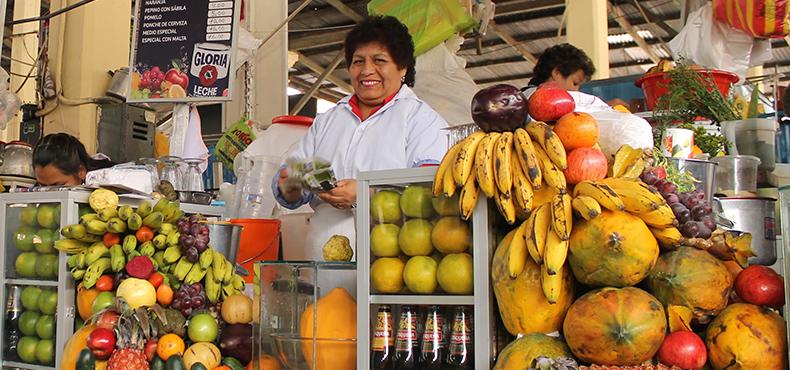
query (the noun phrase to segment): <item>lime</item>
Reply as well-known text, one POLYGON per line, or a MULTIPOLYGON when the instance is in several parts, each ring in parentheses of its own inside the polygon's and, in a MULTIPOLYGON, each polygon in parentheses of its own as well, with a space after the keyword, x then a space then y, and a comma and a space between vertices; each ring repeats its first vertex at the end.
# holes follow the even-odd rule
POLYGON ((38 287, 34 286, 26 286, 22 291, 21 297, 22 305, 26 310, 31 311, 38 311, 38 307, 37 302, 38 302, 38 298, 42 290, 38 287))
POLYGON ((20 226, 14 233, 12 237, 13 243, 16 248, 22 251, 32 251, 34 248, 34 242, 36 233, 35 229, 29 226, 20 226))
POLYGON ((37 260, 37 263, 35 269, 35 274, 37 278, 44 279, 55 279, 57 276, 57 270, 58 256, 51 254, 47 254, 45 255, 40 255, 37 260))
POLYGON ((19 339, 17 346, 17 353, 20 358, 23 362, 30 363, 36 363, 36 348, 38 344, 38 338, 31 336, 25 336, 19 339))
POLYGON ((53 338, 55 321, 53 315, 41 315, 35 325, 35 332, 38 337, 44 339, 49 339, 53 338))
POLYGON ((20 214, 20 220, 23 225, 30 226, 35 226, 37 223, 37 207, 34 205, 28 205, 27 207, 23 208, 20 214))
POLYGON ((52 230, 48 229, 40 229, 34 236, 33 244, 36 251, 43 254, 51 254, 57 252, 53 247, 54 241, 57 237, 56 233, 52 230))
POLYGON ((20 330, 24 335, 31 336, 36 335, 36 326, 38 321, 40 317, 40 313, 33 311, 24 311, 20 317, 18 325, 20 330))
POLYGON ((35 356, 37 361, 41 364, 52 364, 54 359, 54 354, 53 350, 55 345, 51 339, 40 339, 35 348, 35 356))
POLYGON ((39 296, 37 304, 40 311, 45 314, 50 315, 55 314, 57 307, 57 292, 51 289, 47 289, 42 291, 42 292, 39 296))
POLYGON ((15 261, 15 265, 16 273, 18 277, 27 278, 35 278, 35 272, 38 257, 38 253, 34 252, 24 252, 19 255, 15 261))

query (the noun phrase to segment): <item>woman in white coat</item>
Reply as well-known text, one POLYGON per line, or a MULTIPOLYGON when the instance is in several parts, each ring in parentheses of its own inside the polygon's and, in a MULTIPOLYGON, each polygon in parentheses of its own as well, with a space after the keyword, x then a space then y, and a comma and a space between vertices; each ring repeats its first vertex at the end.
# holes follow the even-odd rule
POLYGON ((287 208, 293 209, 307 203, 311 205, 315 212, 310 221, 306 245, 306 258, 314 260, 322 260, 322 245, 333 235, 346 235, 355 246, 355 231, 354 214, 356 205, 357 175, 363 171, 409 168, 439 163, 447 149, 446 121, 413 93, 409 86, 413 86, 415 70, 414 46, 406 27, 394 17, 369 17, 354 27, 345 40, 345 59, 351 79, 354 94, 339 101, 336 107, 317 117, 310 129, 290 157, 295 158, 317 157, 330 161, 336 177, 340 180, 332 191, 315 193, 299 188, 285 187, 286 171, 283 167, 273 179, 272 188, 278 202, 287 208))

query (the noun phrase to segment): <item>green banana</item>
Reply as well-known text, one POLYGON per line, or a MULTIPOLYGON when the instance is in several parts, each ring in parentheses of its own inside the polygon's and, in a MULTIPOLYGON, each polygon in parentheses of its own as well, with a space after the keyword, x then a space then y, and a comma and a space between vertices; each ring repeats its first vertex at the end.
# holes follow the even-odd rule
POLYGON ((72 268, 70 272, 71 272, 73 279, 77 281, 81 280, 84 276, 86 272, 86 269, 72 268))
POLYGON ((152 208, 151 203, 146 200, 143 200, 138 207, 136 212, 139 216, 144 217, 148 216, 152 211, 152 208))
POLYGON ((133 250, 133 251, 126 253, 127 259, 128 260, 130 260, 135 257, 140 256, 141 256, 140 252, 136 250, 133 250))
POLYGON ((154 259, 151 257, 149 257, 150 260, 153 266, 154 270, 155 271, 159 271, 160 266, 158 262, 154 259))
POLYGON ((161 234, 165 236, 167 236, 175 232, 176 232, 176 230, 175 226, 171 223, 163 223, 160 227, 159 234, 161 234))
POLYGON ((223 269, 223 278, 222 282, 225 284, 231 283, 235 272, 235 264, 229 261, 225 260, 224 266, 223 269))
POLYGON ((206 296, 210 303, 216 303, 219 299, 220 292, 221 286, 216 280, 212 269, 208 269, 204 283, 206 296))
POLYGON ((97 235, 89 234, 85 234, 83 237, 73 238, 81 242, 88 243, 94 243, 99 241, 102 240, 102 237, 97 235))
POLYGON ((209 268, 212 264, 213 260, 213 253, 211 248, 207 248, 200 254, 199 259, 199 263, 201 267, 201 268, 205 269, 209 268))
POLYGON ((243 291, 246 285, 244 280, 241 276, 237 274, 233 274, 232 284, 234 288, 238 291, 243 291))
POLYGON ((122 247, 124 254, 128 254, 136 249, 137 244, 137 240, 135 236, 136 235, 128 235, 124 237, 122 247))
POLYGON ((75 268, 77 266, 78 258, 78 254, 72 254, 67 260, 67 266, 71 269, 75 268))
POLYGON ((169 246, 178 246, 179 244, 180 233, 179 232, 175 232, 170 234, 167 236, 166 244, 169 246))
POLYGON ((158 250, 162 250, 166 248, 167 246, 167 236, 163 234, 158 234, 158 235, 154 237, 152 241, 154 246, 158 250))
MULTIPOLYGON (((180 288, 181 284, 181 283, 172 273, 168 272, 164 272, 163 274, 167 279, 168 283, 166 284, 170 285, 173 290, 176 291, 180 288)), ((174 266, 176 265, 172 265, 170 266, 174 266)))
POLYGON ((107 232, 107 223, 103 221, 96 219, 98 220, 92 220, 85 223, 86 231, 91 234, 96 235, 102 236, 103 234, 107 232))
POLYGON ((176 263, 181 257, 181 251, 179 246, 171 246, 166 249, 165 250, 163 254, 164 261, 169 264, 176 263))
POLYGON ((184 283, 189 284, 193 284, 201 281, 206 274, 208 269, 202 268, 199 263, 195 263, 192 267, 189 272, 184 279, 184 283))
POLYGON ((85 224, 90 221, 97 220, 99 220, 99 218, 98 214, 94 213, 89 213, 80 217, 80 222, 81 224, 85 224))
POLYGON ((173 272, 177 279, 181 281, 185 281, 184 280, 194 264, 190 262, 185 258, 182 257, 178 262, 173 272))
POLYGON ((122 205, 118 210, 118 216, 121 220, 126 221, 127 221, 130 216, 134 213, 134 209, 131 206, 127 205, 122 205))
POLYGON ((129 229, 135 231, 139 230, 142 225, 143 220, 139 214, 135 213, 136 214, 131 215, 127 221, 128 230, 129 229))
POLYGON ((111 267, 111 259, 108 257, 103 257, 88 266, 88 267, 83 278, 83 283, 84 287, 89 289, 93 287, 98 279, 105 271, 111 267))
POLYGON ((228 297, 233 295, 236 294, 236 290, 232 284, 227 284, 222 286, 222 291, 221 296, 223 300, 228 297))
POLYGON ((91 265, 98 260, 105 257, 109 257, 110 253, 109 248, 102 243, 96 243, 88 248, 86 256, 86 264, 91 265))
MULTIPOLYGON (((175 206, 179 208, 165 218, 165 222, 170 223, 174 223, 185 215, 183 211, 180 210, 180 206, 180 205, 175 206)), ((177 202, 174 203, 178 204, 177 202)))
POLYGON ((162 211, 166 223, 175 223, 180 217, 180 203, 177 201, 173 201, 168 204, 164 211, 162 211))
POLYGON ((64 252, 68 254, 74 254, 79 253, 83 251, 88 248, 88 244, 83 242, 72 239, 61 239, 54 241, 54 248, 60 251, 64 252))
POLYGON ((147 226, 155 230, 160 228, 163 222, 164 218, 163 214, 160 212, 153 212, 147 216, 142 220, 143 225, 147 226))
POLYGON ((127 227, 126 222, 119 218, 115 217, 110 219, 107 223, 107 231, 113 233, 118 234, 122 234, 127 231, 127 227))
POLYGON ((164 260, 164 250, 157 250, 151 258, 156 261, 159 265, 163 267, 167 264, 164 260))
POLYGON ((111 247, 110 246, 111 267, 114 272, 119 272, 125 267, 126 261, 122 246, 118 244, 116 244, 111 247))
POLYGON ((146 256, 151 257, 156 251, 156 249, 151 241, 147 241, 142 244, 139 249, 140 254, 146 256))
POLYGON ((170 202, 165 198, 160 198, 154 206, 153 208, 153 212, 161 212, 165 210, 167 206, 170 202))
POLYGON ((206 249, 212 251, 213 256, 213 260, 211 266, 214 271, 215 278, 221 279, 224 275, 224 271, 225 257, 219 252, 210 248, 206 249))
POLYGON ((97 211, 98 216, 101 221, 108 221, 112 218, 116 217, 118 213, 118 209, 115 207, 107 207, 97 211))
POLYGON ((81 269, 85 269, 88 265, 86 262, 87 250, 88 249, 86 249, 77 254, 78 257, 76 266, 81 269))
POLYGON ((72 224, 74 225, 69 225, 61 229, 61 233, 64 237, 68 238, 77 239, 85 237, 87 235, 87 231, 84 225, 80 224, 72 224))

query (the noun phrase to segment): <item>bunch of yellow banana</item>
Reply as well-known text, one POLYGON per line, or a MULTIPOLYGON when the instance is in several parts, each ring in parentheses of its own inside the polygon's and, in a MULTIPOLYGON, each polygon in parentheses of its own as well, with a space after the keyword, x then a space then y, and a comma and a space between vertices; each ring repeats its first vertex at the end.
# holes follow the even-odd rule
POLYGON ((561 142, 549 126, 541 122, 531 122, 524 128, 520 128, 513 132, 475 132, 449 149, 439 165, 434 179, 433 190, 434 195, 453 196, 459 187, 462 188, 459 203, 462 215, 466 220, 470 217, 481 192, 487 197, 493 199, 499 210, 509 224, 513 224, 518 220, 524 220, 532 213, 534 192, 546 185, 564 192, 567 186, 562 172, 567 166, 566 154, 561 142))
POLYGON ((637 179, 643 172, 647 165, 647 155, 643 149, 635 148, 625 144, 616 152, 611 169, 610 177, 620 178, 637 179))

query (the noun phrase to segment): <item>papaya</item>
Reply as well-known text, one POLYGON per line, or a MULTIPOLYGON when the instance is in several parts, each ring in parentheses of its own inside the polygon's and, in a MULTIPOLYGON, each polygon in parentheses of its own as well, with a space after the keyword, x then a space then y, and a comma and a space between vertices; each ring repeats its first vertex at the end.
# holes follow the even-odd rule
POLYGON ((300 318, 300 337, 305 338, 319 338, 315 344, 316 352, 313 354, 313 344, 311 339, 305 339, 302 345, 302 351, 309 368, 317 370, 352 369, 356 367, 356 343, 348 339, 356 339, 356 301, 344 288, 335 288, 319 299, 315 305, 311 305, 306 308, 300 318), (317 315, 316 332, 314 333, 313 316, 317 309, 317 315), (315 357, 315 366, 312 365, 315 357), (329 340, 324 338, 334 338, 329 340))
POLYGON ((562 340, 540 333, 532 333, 524 336, 508 344, 501 352, 493 369, 496 370, 521 370, 530 368, 534 360, 541 355, 549 358, 572 357, 569 347, 562 340))
POLYGON ((777 370, 786 369, 788 364, 786 329, 784 320, 775 312, 767 308, 745 303, 736 303, 728 306, 711 322, 707 329, 706 336, 706 345, 709 353, 708 360, 714 370, 744 370, 748 369, 777 370))
POLYGON ((63 351, 63 355, 60 370, 77 370, 77 363, 83 349, 87 349, 87 338, 94 329, 96 325, 87 325, 89 326, 84 326, 78 330, 70 337, 65 346, 63 351))
POLYGON ((92 313, 92 307, 94 302, 100 291, 94 287, 90 289, 84 287, 82 283, 80 283, 77 288, 77 293, 76 297, 78 313, 82 320, 87 320, 91 317, 92 313))

